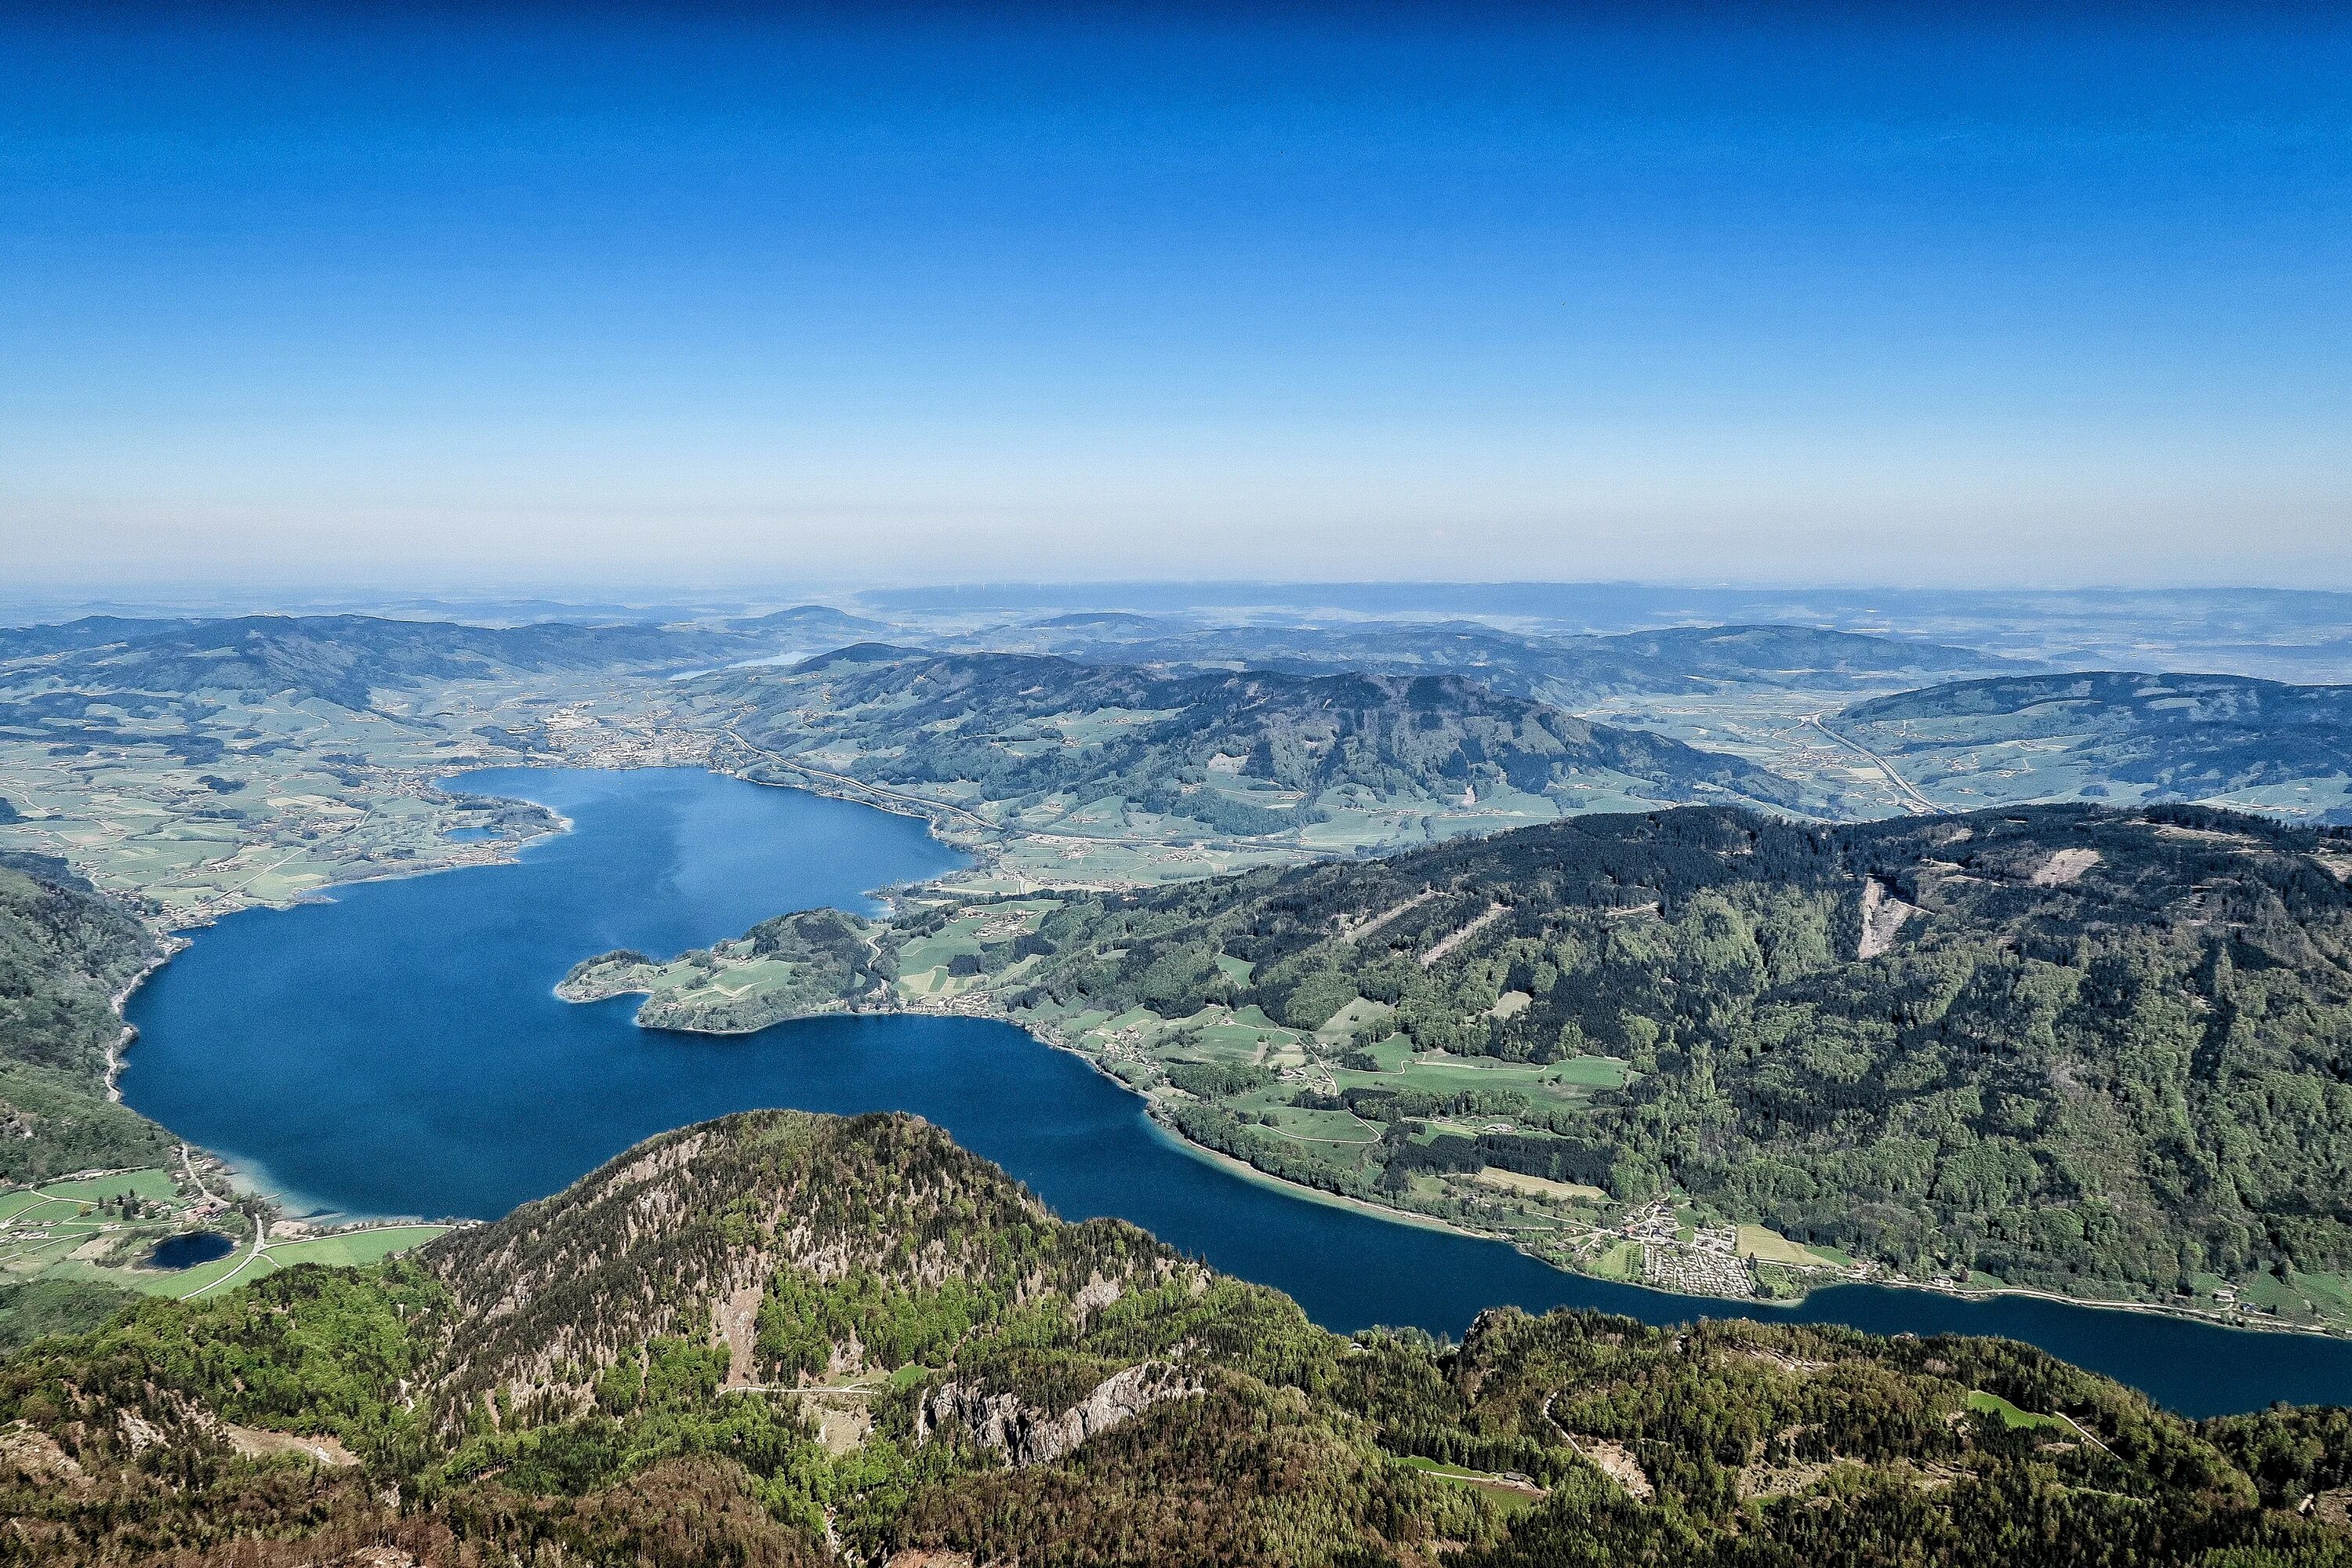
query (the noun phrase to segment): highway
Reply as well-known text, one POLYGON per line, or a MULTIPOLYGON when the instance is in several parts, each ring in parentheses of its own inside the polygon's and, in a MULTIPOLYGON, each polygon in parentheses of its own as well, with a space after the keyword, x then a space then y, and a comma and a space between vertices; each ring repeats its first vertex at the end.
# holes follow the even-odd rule
POLYGON ((1886 759, 1866 747, 1830 727, 1819 712, 1803 716, 1802 722, 1809 723, 1843 746, 1857 753, 1874 764, 1898 793, 1906 807, 1917 814, 1936 815, 1944 809, 1909 784, 1886 759))

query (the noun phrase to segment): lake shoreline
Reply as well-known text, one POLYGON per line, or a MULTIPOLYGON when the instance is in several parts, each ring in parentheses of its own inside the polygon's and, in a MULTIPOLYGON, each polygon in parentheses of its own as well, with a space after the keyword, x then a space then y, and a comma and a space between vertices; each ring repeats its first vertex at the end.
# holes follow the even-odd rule
POLYGON ((978 1018, 1006 1025, 1050 1049, 1075 1057, 1108 1082, 1143 1102, 1150 1129, 1184 1153, 1246 1182, 1303 1200, 1400 1225, 1503 1245, 1567 1277, 1642 1290, 1657 1297, 1696 1302, 1718 1301, 1749 1310, 1798 1312, 1817 1295, 1852 1286, 1870 1286, 1982 1303, 2010 1299, 2151 1316, 2238 1331, 2333 1341, 2352 1339, 2346 1333, 2162 1303, 2090 1298, 2020 1286, 1972 1289, 1891 1277, 1834 1279, 1790 1299, 1716 1296, 1666 1289, 1640 1280, 1615 1279, 1563 1266, 1519 1244, 1515 1237, 1297 1183, 1260 1169, 1235 1156, 1192 1141, 1158 1114, 1159 1103, 1079 1047, 1024 1023, 999 1007, 964 1008, 899 1004, 885 1007, 835 1006, 775 1020, 754 1030, 728 1031, 635 1025, 647 1032, 737 1039, 783 1025, 829 1017, 880 1018, 893 1016, 978 1018))
POLYGON ((619 949, 677 952, 734 937, 784 908, 869 908, 864 889, 929 885, 961 859, 902 815, 698 770, 528 769, 479 773, 463 787, 551 802, 575 827, 494 877, 383 879, 299 912, 251 909, 215 929, 139 992, 140 1070, 122 1079, 132 1108, 217 1148, 268 1191, 302 1192, 343 1216, 496 1215, 554 1192, 654 1131, 764 1105, 851 1115, 894 1110, 921 1115, 1023 1181, 1062 1215, 1125 1218, 1233 1276, 1290 1292, 1322 1326, 1343 1334, 1381 1323, 1460 1336, 1482 1308, 1585 1309, 1664 1324, 1724 1317, 1845 1324, 1871 1334, 1986 1334, 2016 1339, 2138 1386, 2191 1415, 2352 1399, 2352 1349, 2210 1331, 2252 1326, 2198 1313, 2032 1292, 1822 1288, 1800 1302, 1697 1295, 1566 1269, 1491 1232, 1288 1182, 1182 1138, 1106 1062, 971 995, 821 1014, 788 1028, 723 1037, 635 1026, 627 999, 575 1006, 550 994, 582 955, 619 949), (2141 1319, 2088 1318, 2079 1305, 2140 1311, 2141 1319))

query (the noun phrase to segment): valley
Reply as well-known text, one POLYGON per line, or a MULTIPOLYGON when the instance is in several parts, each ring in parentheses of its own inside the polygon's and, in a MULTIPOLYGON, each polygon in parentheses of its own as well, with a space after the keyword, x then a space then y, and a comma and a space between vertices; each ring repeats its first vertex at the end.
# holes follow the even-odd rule
MULTIPOLYGON (((2034 883, 2046 910, 2007 910, 2017 878, 1920 848, 1880 864, 1886 832, 1984 833, 1984 828, 1775 826, 1922 809, 1911 790, 1962 787, 1868 725, 1947 690, 2033 689, 2038 674, 1878 695, 1884 683, 2017 664, 1948 646, 1734 626, 1706 635, 1560 637, 1454 628, 1235 629, 1221 667, 1215 634, 1078 616, 982 633, 807 611, 677 626, 500 632, 365 621, 92 625, 0 664, 3 839, 49 898, 110 900, 148 931, 92 973, 95 996, 121 993, 194 927, 394 876, 491 872, 561 836, 573 809, 467 783, 466 764, 708 769, 919 816, 964 856, 892 889, 887 908, 828 892, 835 909, 784 913, 745 887, 732 923, 638 945, 572 946, 545 983, 573 1005, 620 998, 646 1030, 744 1039, 798 1019, 911 1013, 1003 1020, 1081 1057, 1193 1147, 1282 1185, 1491 1237, 1587 1278, 1761 1306, 1873 1283, 2098 1300, 2263 1327, 2352 1328, 2352 1261, 2297 1194, 2320 1190, 2332 1143, 2299 1141, 2310 1175, 2240 1170, 2238 1208, 2187 1205, 2141 1095, 2181 1100, 2190 1126, 2299 1083, 2335 1003, 2330 974, 2248 925, 2222 944, 2233 978, 2220 989, 2190 929, 2231 921, 2269 841, 2255 819, 2147 821, 2127 848, 2069 848, 2138 818, 2030 818, 2025 837, 2074 874, 2034 883), (2197 1045, 2139 1087, 2141 1037, 2095 1039, 2042 1001, 2158 963, 2252 1046, 2197 1045), (1846 870, 1759 881, 1735 858, 1635 842, 1727 821, 1754 847, 1829 831, 1846 870), (2034 1037, 2050 1017, 2060 1056, 1990 1075, 1916 1041, 2034 1037), (1514 864, 1580 842, 1611 866, 1603 890, 1568 897, 1514 864), (2053 1103, 2017 1070, 2074 1085, 2079 1058, 2115 1100, 2053 1103), (1924 989, 1927 1011, 1874 1040, 1870 998, 1924 989), (767 657, 761 640, 878 634, 895 640, 767 657), (1319 936, 1286 910, 1308 888, 1338 905, 1319 936), (1848 742, 1872 735, 1900 788, 1848 742), (1538 693, 1584 697, 1591 720, 1549 706, 1538 693), (2192 846, 2206 872, 2158 868, 2192 846), (2096 952, 2059 952, 2078 925, 2096 952)), ((12 1066, 8 1099, 52 1174, 156 1160, 172 1137, 107 1099, 112 1050, 93 1021, 77 1079, 12 1066)), ((2266 774, 2330 766, 2329 731, 2305 726, 2266 774)), ((2242 752, 2303 696, 2238 705, 2242 752)), ((2121 783, 2125 752, 2096 752, 2074 767, 2121 783)), ((2296 939, 2334 952, 2324 898, 2296 939)), ((402 1200, 360 1213, 499 1213, 402 1200)), ((47 1279, 53 1245, 26 1250, 18 1278, 47 1279)), ((2352 853, 2303 851, 2336 886, 2352 853)), ((276 1114, 325 1130, 291 1098, 276 1114)))

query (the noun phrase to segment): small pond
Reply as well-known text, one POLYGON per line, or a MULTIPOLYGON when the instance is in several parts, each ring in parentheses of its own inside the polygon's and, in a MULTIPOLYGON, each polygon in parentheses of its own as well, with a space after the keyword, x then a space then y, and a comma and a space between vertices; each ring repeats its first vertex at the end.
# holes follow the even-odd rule
POLYGON ((173 1235, 158 1242, 142 1262, 145 1267, 175 1270, 185 1269, 225 1258, 234 1251, 237 1244, 235 1238, 226 1234, 211 1231, 197 1231, 173 1235))

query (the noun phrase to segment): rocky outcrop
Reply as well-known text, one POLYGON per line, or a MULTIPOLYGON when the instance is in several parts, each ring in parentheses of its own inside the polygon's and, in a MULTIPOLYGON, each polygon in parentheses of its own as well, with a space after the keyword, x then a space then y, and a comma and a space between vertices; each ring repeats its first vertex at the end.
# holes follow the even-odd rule
POLYGON ((950 1381, 933 1392, 918 1411, 918 1433, 922 1437, 952 1432, 1006 1455, 1016 1468, 1050 1463, 1090 1439, 1159 1404, 1203 1393, 1204 1384, 1167 1363, 1144 1362, 1104 1379, 1083 1401, 1057 1415, 1050 1415, 1009 1393, 989 1393, 975 1385, 950 1381))

